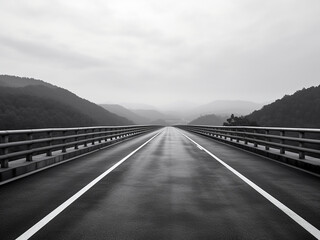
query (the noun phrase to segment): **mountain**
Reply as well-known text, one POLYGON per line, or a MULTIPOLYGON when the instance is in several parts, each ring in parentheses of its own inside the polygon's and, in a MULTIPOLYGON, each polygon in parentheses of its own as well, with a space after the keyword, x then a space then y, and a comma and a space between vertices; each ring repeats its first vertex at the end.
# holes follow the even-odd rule
POLYGON ((263 107, 261 110, 255 111, 247 116, 249 120, 257 122, 260 126, 281 127, 295 127, 320 128, 320 85, 318 86, 300 90, 292 95, 287 95, 280 99, 274 102, 263 107))
POLYGON ((188 117, 192 117, 193 118, 197 117, 201 115, 212 114, 224 116, 230 116, 231 114, 240 115, 245 115, 249 114, 255 110, 260 109, 263 105, 261 104, 247 101, 235 100, 218 100, 197 107, 191 110, 188 117))
POLYGON ((153 106, 148 104, 140 103, 128 102, 124 102, 119 104, 122 106, 123 106, 128 109, 141 109, 152 110, 156 110, 156 107, 153 106))
POLYGON ((196 119, 195 119, 188 124, 192 125, 207 125, 218 126, 222 126, 226 118, 219 116, 218 116, 214 114, 208 114, 210 115, 205 115, 200 117, 196 119))
POLYGON ((149 123, 153 125, 158 125, 167 126, 168 124, 168 122, 162 119, 160 119, 156 120, 149 123))
POLYGON ((157 109, 160 109, 162 113, 163 112, 167 113, 168 112, 173 112, 177 114, 181 114, 182 113, 190 110, 195 108, 200 104, 193 103, 195 102, 187 101, 172 101, 174 102, 170 102, 170 104, 164 104, 158 107, 160 108, 157 109))
POLYGON ((0 130, 21 129, 64 127, 75 127, 90 126, 94 125, 93 119, 81 113, 73 108, 56 101, 30 95, 24 93, 24 88, 16 88, 0 87, 0 130))
MULTIPOLYGON (((5 102, 2 97, 0 110, 2 114, 2 118, 8 118, 2 113, 7 113, 8 109, 23 109, 18 106, 23 102, 14 102, 14 96, 18 99, 25 97, 25 102, 23 106, 28 110, 29 101, 32 109, 36 116, 41 115, 44 110, 35 102, 42 100, 47 107, 50 106, 50 110, 59 108, 60 109, 69 109, 72 116, 74 116, 75 122, 70 124, 63 123, 60 121, 53 125, 57 126, 70 127, 77 126, 118 125, 129 125, 134 123, 124 118, 116 115, 93 103, 79 97, 68 90, 51 85, 42 81, 29 78, 23 78, 12 76, 0 75, 0 86, 2 91, 2 95, 9 94, 7 97, 11 100, 3 104, 5 102), (34 111, 38 106, 38 114, 34 111), (52 107, 57 105, 57 108, 52 107)), ((19 111, 15 111, 15 114, 20 117, 19 111)), ((67 111, 60 111, 59 115, 67 111)), ((45 123, 38 127, 44 127, 45 123)), ((51 124, 45 127, 54 126, 51 124)), ((28 118, 23 120, 28 121, 28 118)))
POLYGON ((150 122, 150 120, 137 114, 130 110, 120 105, 116 104, 102 104, 99 106, 101 106, 105 109, 119 116, 120 116, 124 117, 132 121, 136 124, 142 125, 145 124, 149 124, 150 122))
POLYGON ((22 78, 14 76, 4 75, 0 75, 0 86, 3 87, 12 87, 16 88, 21 87, 32 86, 36 85, 45 86, 51 88, 56 88, 56 86, 52 85, 41 80, 37 80, 32 78, 28 78, 24 77, 22 78))
POLYGON ((133 109, 130 111, 132 111, 136 114, 142 116, 146 118, 151 122, 162 120, 169 120, 175 117, 168 115, 167 115, 163 113, 156 110, 138 109, 133 109))

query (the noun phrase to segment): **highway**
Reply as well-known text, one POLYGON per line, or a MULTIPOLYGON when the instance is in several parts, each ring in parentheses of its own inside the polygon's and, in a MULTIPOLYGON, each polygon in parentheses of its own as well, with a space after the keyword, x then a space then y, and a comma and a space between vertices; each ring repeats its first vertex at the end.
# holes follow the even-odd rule
POLYGON ((320 239, 320 177, 314 175, 200 136, 170 127, 166 127, 155 132, 146 134, 105 149, 4 185, 0 187, 0 239, 45 239, 204 239, 320 239))

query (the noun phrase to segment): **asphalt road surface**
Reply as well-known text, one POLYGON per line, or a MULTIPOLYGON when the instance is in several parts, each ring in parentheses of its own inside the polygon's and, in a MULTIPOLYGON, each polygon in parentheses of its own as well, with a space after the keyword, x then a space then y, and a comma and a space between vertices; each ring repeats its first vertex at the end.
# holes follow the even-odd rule
POLYGON ((0 187, 0 240, 26 238, 25 232, 30 233, 31 239, 152 239, 255 239, 316 239, 300 222, 291 217, 237 175, 206 152, 205 149, 258 186, 297 215, 303 218, 308 225, 313 226, 314 234, 320 229, 320 178, 313 175, 194 134, 169 127, 125 142, 78 159, 46 170, 0 187), (127 158, 126 157, 153 136, 156 136, 140 149, 127 158), (116 168, 106 171, 123 159, 116 168), (93 179, 97 180, 84 190, 93 179), (195 143, 186 137, 190 137, 195 143))

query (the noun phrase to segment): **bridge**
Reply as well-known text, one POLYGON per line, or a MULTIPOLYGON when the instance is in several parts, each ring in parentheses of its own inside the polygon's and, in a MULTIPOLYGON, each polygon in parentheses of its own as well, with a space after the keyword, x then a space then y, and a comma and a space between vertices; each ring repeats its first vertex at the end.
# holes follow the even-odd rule
POLYGON ((159 126, 125 126, 123 127, 105 127, 0 131, 0 178, 0 239, 196 239, 320 239, 320 186, 319 169, 320 163, 319 138, 320 130, 314 129, 236 127, 188 126, 163 127, 159 126))

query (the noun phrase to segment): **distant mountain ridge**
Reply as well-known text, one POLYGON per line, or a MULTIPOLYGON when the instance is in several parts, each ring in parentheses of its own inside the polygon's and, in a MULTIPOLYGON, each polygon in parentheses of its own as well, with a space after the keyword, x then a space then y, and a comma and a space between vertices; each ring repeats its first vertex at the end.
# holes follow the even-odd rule
POLYGON ((296 92, 292 95, 287 95, 280 99, 270 104, 266 105, 261 109, 254 112, 246 116, 249 120, 257 122, 260 126, 285 127, 295 127, 320 128, 320 85, 316 87, 305 88, 296 92))
POLYGON ((22 87, 39 85, 48 87, 52 88, 56 88, 57 87, 53 85, 48 83, 41 80, 31 78, 23 77, 19 77, 7 75, 0 75, 0 86, 5 87, 11 87, 15 88, 22 87))
POLYGON ((148 119, 149 119, 150 122, 161 120, 166 120, 171 117, 157 110, 145 109, 133 109, 130 111, 132 111, 137 114, 141 116, 143 116, 148 119))
POLYGON ((228 117, 233 113, 242 115, 250 113, 257 109, 261 109, 262 104, 251 102, 246 101, 226 100, 221 100, 217 101, 214 101, 210 103, 201 105, 194 108, 194 103, 189 106, 180 107, 178 110, 174 111, 165 110, 161 111, 149 105, 137 104, 133 104, 133 106, 145 106, 146 108, 137 109, 131 108, 129 109, 121 105, 115 104, 101 104, 104 108, 120 116, 123 116, 129 119, 138 124, 147 124, 160 123, 160 122, 168 124, 185 124, 191 122, 200 122, 203 124, 213 124, 222 125, 224 120, 228 117))
POLYGON ((139 125, 147 124, 151 121, 147 118, 143 117, 128 109, 120 105, 116 104, 100 104, 100 106, 101 106, 110 112, 117 114, 119 116, 125 117, 126 118, 132 121, 136 124, 141 124, 139 125))
MULTIPOLYGON (((38 80, 5 75, 0 75, 0 85, 3 97, 6 93, 7 99, 5 106, 3 103, 4 101, 2 97, 0 111, 2 119, 7 119, 8 109, 11 109, 11 116, 21 117, 20 113, 21 109, 15 99, 19 99, 26 98, 25 107, 28 108, 28 100, 30 102, 33 114, 38 114, 40 117, 44 110, 44 109, 35 103, 42 99, 45 104, 44 105, 49 106, 53 109, 56 109, 59 114, 60 123, 50 124, 46 127, 58 126, 65 127, 81 126, 114 125, 130 125, 134 123, 126 119, 126 118, 118 116, 87 100, 81 98, 69 91, 65 89, 51 85, 51 84, 38 80), (73 122, 68 123, 61 121, 63 114, 69 111, 71 117, 72 116, 73 122), (54 106, 59 106, 57 110, 54 106), (38 108, 38 113, 34 110, 38 108)), ((34 118, 32 115, 25 115, 26 118, 34 118)), ((45 128, 45 123, 40 125, 45 128)), ((24 125, 23 128, 30 128, 24 125)), ((42 120, 47 122, 46 118, 42 120)), ((36 126, 32 125, 32 129, 36 126)), ((11 129, 15 128, 13 125, 11 129)))
POLYGON ((214 114, 210 114, 208 115, 200 116, 199 118, 192 120, 194 121, 189 122, 190 125, 207 125, 218 126, 222 126, 224 122, 227 119, 224 117, 218 116, 214 114))
MULTIPOLYGON (((320 86, 300 90, 293 94, 284 96, 283 98, 262 107, 262 104, 246 101, 216 101, 206 104, 184 111, 174 111, 162 112, 155 109, 128 109, 120 105, 114 104, 104 104, 104 108, 79 97, 67 90, 53 85, 40 80, 4 75, 0 75, 0 129, 18 129, 14 125, 20 128, 55 127, 71 127, 78 126, 117 125, 146 124, 160 123, 164 125, 190 122, 190 124, 201 125, 221 125, 224 120, 232 114, 240 116, 242 115, 262 126, 287 127, 301 127, 320 128, 320 86)), ((145 106, 150 108, 150 104, 145 106)))
POLYGON ((255 110, 259 109, 264 105, 262 104, 248 101, 236 100, 217 100, 212 102, 211 102, 197 107, 192 110, 193 114, 198 114, 200 117, 200 115, 209 114, 221 115, 221 116, 233 114, 242 115, 246 115, 254 111, 255 110))

